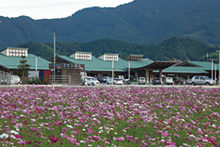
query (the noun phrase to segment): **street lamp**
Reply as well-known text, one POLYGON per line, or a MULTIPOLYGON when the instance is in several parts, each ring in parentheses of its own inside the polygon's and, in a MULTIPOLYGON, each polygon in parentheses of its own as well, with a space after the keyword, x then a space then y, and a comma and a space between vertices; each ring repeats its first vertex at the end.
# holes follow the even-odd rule
POLYGON ((216 59, 207 59, 212 61, 211 70, 211 78, 213 81, 213 60, 218 60, 216 59))
POLYGON ((215 51, 218 52, 219 52, 219 76, 218 78, 219 82, 219 86, 220 84, 220 50, 215 51))

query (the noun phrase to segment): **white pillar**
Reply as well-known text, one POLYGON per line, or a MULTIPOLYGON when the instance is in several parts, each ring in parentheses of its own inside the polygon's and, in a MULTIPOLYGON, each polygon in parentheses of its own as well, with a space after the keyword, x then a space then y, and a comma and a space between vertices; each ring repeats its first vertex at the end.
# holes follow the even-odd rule
POLYGON ((146 79, 147 83, 150 83, 149 70, 147 68, 146 73, 146 79))
POLYGON ((112 54, 112 84, 113 86, 114 78, 114 59, 112 54))
POLYGON ((159 70, 159 77, 162 83, 162 70, 159 70))
POLYGON ((138 81, 138 73, 139 72, 135 71, 135 76, 138 81))
MULTIPOLYGON (((215 65, 215 79, 214 79, 215 81, 217 76, 216 75, 216 63, 215 65)), ((216 80, 216 82, 217 82, 217 81, 216 80)))
POLYGON ((212 61, 212 66, 211 64, 212 68, 211 66, 212 73, 211 74, 211 78, 213 81, 213 59, 212 61))

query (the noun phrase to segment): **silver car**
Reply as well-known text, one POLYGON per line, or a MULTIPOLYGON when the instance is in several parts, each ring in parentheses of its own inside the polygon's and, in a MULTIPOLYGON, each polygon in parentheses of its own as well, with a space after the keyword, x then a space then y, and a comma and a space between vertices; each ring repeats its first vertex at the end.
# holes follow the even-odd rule
POLYGON ((190 83, 192 85, 215 85, 215 81, 205 76, 195 76, 189 81, 187 82, 190 83))
POLYGON ((139 86, 141 84, 145 85, 146 84, 146 80, 145 77, 140 77, 138 81, 139 86))

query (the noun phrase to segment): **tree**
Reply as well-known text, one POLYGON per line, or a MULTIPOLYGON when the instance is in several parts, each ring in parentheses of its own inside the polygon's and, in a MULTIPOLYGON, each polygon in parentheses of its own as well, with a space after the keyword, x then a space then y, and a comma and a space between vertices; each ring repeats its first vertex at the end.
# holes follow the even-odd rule
POLYGON ((18 76, 22 77, 22 82, 24 82, 24 76, 27 76, 28 74, 28 70, 29 70, 31 65, 27 64, 27 60, 25 58, 27 57, 25 56, 20 57, 23 59, 21 61, 20 59, 20 64, 18 65, 18 69, 19 73, 18 71, 18 76))

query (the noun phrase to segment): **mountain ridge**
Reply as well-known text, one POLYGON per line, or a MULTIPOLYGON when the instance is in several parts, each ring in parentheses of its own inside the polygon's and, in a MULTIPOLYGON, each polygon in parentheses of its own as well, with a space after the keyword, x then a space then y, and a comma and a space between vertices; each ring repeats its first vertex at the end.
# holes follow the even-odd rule
MULTIPOLYGON (((131 54, 140 54, 144 55, 144 58, 149 58, 153 60, 159 60, 168 61, 179 60, 184 61, 191 60, 196 61, 200 60, 203 55, 214 52, 219 49, 219 48, 200 41, 187 38, 179 38, 173 37, 161 42, 158 46, 152 45, 147 45, 127 43, 127 42, 111 39, 101 39, 88 42, 84 43, 76 42, 56 42, 56 50, 57 54, 64 55, 71 55, 77 51, 81 51, 92 52, 93 56, 97 57, 105 53, 117 53, 122 58, 123 58, 131 54)), ((28 42, 17 46, 24 48, 29 48, 29 53, 31 53, 46 59, 49 59, 53 58, 53 42, 43 43, 28 42)))
POLYGON ((27 16, 22 16, 15 18, 0 17, 0 21, 2 21, 5 27, 0 25, 0 48, 4 48, 8 46, 15 46, 15 45, 31 41, 40 43, 45 42, 51 42, 53 33, 55 32, 58 41, 70 41, 87 42, 99 39, 106 38, 119 40, 131 43, 135 43, 147 45, 151 44, 155 45, 171 37, 188 37, 206 42, 215 45, 220 46, 220 9, 217 8, 220 4, 220 1, 216 0, 169 0, 135 0, 135 1, 122 5, 118 6, 115 8, 108 8, 92 7, 80 10, 68 17, 57 19, 48 19, 34 20, 27 16))

